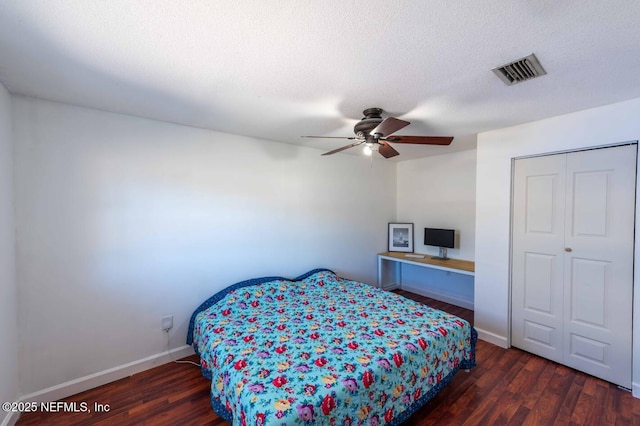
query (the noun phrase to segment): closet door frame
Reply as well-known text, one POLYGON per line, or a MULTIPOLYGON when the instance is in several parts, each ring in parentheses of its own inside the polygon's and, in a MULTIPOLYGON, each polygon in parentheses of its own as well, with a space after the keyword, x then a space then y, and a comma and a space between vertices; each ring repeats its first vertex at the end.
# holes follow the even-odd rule
MULTIPOLYGON (((631 141, 614 144, 581 148, 577 149, 543 153, 532 155, 513 157, 511 160, 511 180, 510 213, 509 258, 509 281, 508 298, 509 302, 508 321, 508 330, 507 343, 508 347, 512 347, 513 319, 513 259, 514 213, 515 183, 515 170, 516 160, 548 156, 558 154, 564 154, 625 146, 636 146, 636 152, 638 149, 638 141, 631 141)), ((635 258, 636 254, 634 242, 633 266, 634 270, 633 275, 633 284, 634 300, 631 301, 632 309, 635 305, 634 301, 638 295, 635 294, 636 287, 635 258)), ((637 177, 638 170, 636 170, 636 182, 634 182, 636 199, 635 201, 636 211, 638 210, 637 177)), ((632 319, 632 337, 636 328, 635 323, 637 319, 634 311, 632 319)), ((632 360, 635 358, 636 346, 635 340, 632 349, 632 360)), ((634 226, 638 224, 634 214, 634 226)))

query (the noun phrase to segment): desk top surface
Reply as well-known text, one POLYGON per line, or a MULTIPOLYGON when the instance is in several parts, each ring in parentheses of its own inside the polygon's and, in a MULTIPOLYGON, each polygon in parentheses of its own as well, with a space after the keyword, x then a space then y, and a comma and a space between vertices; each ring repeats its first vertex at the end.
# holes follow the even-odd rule
POLYGON ((431 255, 425 254, 423 258, 406 257, 406 254, 413 254, 415 253, 393 252, 386 252, 378 254, 381 256, 391 257, 399 260, 408 261, 447 268, 456 269, 471 272, 475 272, 475 262, 471 261, 450 258, 449 260, 433 259, 431 255))

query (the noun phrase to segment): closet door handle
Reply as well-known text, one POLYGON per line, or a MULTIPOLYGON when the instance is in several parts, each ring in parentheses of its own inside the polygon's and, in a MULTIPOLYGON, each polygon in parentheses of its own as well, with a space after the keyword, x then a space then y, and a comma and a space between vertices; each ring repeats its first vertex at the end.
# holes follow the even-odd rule
POLYGON ((567 252, 572 252, 572 248, 568 247, 567 246, 564 250, 567 252))

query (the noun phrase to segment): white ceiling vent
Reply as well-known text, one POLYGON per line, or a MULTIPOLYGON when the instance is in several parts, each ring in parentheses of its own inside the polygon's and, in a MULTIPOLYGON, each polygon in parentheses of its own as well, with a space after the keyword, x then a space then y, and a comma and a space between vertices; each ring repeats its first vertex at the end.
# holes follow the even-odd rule
POLYGON ((533 53, 530 55, 525 57, 493 69, 492 70, 505 84, 509 86, 535 78, 546 74, 546 73, 533 53))

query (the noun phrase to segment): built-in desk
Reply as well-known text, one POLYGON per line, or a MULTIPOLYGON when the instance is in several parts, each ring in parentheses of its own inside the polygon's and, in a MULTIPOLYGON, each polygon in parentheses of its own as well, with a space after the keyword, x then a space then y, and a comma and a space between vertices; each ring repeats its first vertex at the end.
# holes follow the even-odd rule
MULTIPOLYGON (((398 288, 402 288, 403 280, 402 265, 404 264, 444 271, 457 274, 471 276, 475 276, 475 263, 471 261, 456 259, 450 259, 446 260, 438 259, 433 259, 431 255, 424 255, 424 258, 406 257, 408 253, 396 252, 386 252, 378 255, 378 287, 387 290, 392 290, 398 288)), ((446 297, 445 295, 432 292, 426 290, 423 295, 472 309, 472 301, 466 300, 456 300, 455 296, 446 297)), ((473 278, 468 279, 473 287, 473 278)))

